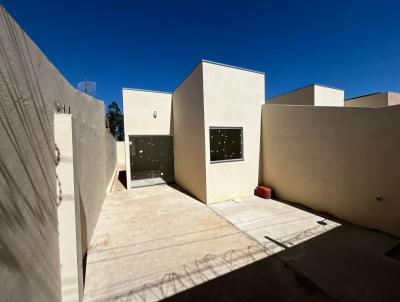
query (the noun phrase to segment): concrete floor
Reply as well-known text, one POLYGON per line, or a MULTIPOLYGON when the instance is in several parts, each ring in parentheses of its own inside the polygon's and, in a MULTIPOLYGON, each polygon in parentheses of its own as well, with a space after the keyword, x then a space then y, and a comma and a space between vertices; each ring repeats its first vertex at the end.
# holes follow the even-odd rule
POLYGON ((255 196, 246 197, 242 202, 227 201, 209 205, 215 212, 229 221, 238 228, 253 238, 266 248, 269 255, 283 250, 331 230, 341 225, 341 224, 308 211, 303 210, 287 204, 273 200, 265 200, 255 196))
POLYGON ((253 262, 265 256, 262 246, 215 213, 205 205, 166 184, 115 192, 106 198, 88 253, 84 301, 157 301, 253 262))
POLYGON ((265 200, 252 196, 239 203, 228 201, 212 205, 208 207, 167 184, 115 192, 106 199, 88 254, 84 301, 155 301, 163 299, 174 301, 256 301, 264 300, 277 301, 400 301, 400 262, 383 254, 399 243, 399 239, 333 220, 292 205, 272 200, 265 200))

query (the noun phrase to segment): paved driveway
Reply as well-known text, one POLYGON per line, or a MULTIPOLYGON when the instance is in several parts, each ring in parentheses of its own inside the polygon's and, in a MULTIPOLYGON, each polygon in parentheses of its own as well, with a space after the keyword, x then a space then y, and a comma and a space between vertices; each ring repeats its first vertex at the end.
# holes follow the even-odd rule
POLYGON ((167 185, 153 186, 115 192, 105 200, 88 254, 84 301, 154 301, 159 300, 253 262, 265 256, 262 246, 215 213, 205 205, 174 188, 167 185))
POLYGON ((387 251, 399 244, 399 239, 390 236, 333 220, 299 207, 273 200, 265 200, 252 196, 239 203, 228 201, 215 204, 208 207, 167 184, 114 192, 105 201, 88 254, 84 301, 155 301, 163 299, 174 302, 181 301, 354 301, 400 301, 399 277, 400 273, 400 261, 386 255, 387 251))

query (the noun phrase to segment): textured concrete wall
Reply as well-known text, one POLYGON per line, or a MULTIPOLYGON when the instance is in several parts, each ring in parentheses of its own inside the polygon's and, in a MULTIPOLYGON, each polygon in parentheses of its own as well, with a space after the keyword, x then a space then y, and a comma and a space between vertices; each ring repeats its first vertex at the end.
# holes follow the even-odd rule
POLYGON ((258 184, 259 170, 261 115, 261 107, 265 100, 265 81, 264 74, 212 63, 203 62, 204 110, 204 124, 206 159, 207 203, 211 203, 254 194, 254 189, 258 184), (222 162, 210 162, 210 142, 209 131, 210 127, 243 127, 243 160, 222 162))
MULTIPOLYGON (((0 13, 0 219, 1 226, 0 239, 0 291, 3 299, 10 301, 59 301, 61 297, 61 287, 57 213, 57 208, 62 199, 57 199, 56 178, 56 169, 53 116, 56 111, 55 103, 59 102, 74 116, 76 131, 79 135, 74 142, 81 155, 77 159, 78 163, 76 173, 79 180, 78 192, 81 198, 84 216, 80 218, 86 222, 82 237, 85 245, 89 242, 98 213, 104 199, 106 183, 104 141, 104 107, 103 103, 74 89, 48 60, 40 50, 5 11, 2 7, 0 13)), ((61 195, 63 184, 59 183, 61 195)))
POLYGON ((300 203, 315 209, 329 213, 343 219, 359 225, 380 230, 400 236, 400 222, 398 214, 400 210, 400 191, 398 183, 400 175, 400 106, 380 108, 347 108, 273 105, 264 105, 262 112, 263 176, 264 183, 271 185, 278 197, 286 200, 300 203))
POLYGON ((206 174, 205 167, 206 163, 205 146, 204 111, 203 94, 203 74, 202 63, 195 68, 195 69, 180 85, 173 94, 173 111, 174 133, 175 179, 177 183, 200 200, 206 202, 207 197, 206 190, 206 174))

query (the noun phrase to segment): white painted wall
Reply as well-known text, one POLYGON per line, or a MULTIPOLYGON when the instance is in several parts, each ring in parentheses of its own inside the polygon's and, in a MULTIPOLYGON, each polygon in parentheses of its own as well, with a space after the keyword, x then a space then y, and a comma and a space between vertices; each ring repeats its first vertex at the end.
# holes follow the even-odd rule
POLYGON ((265 100, 265 84, 264 74, 211 63, 203 62, 204 111, 205 157, 207 188, 207 203, 211 203, 254 194, 254 189, 258 185, 261 115, 261 107, 265 100), (244 160, 227 162, 210 163, 210 154, 209 127, 213 126, 228 127, 243 127, 243 148, 244 160))
POLYGON ((344 91, 342 90, 318 85, 314 85, 314 105, 317 106, 324 106, 343 107, 344 105, 344 91))
POLYGON ((123 96, 124 125, 125 137, 125 157, 127 181, 127 188, 130 189, 130 182, 131 176, 130 165, 129 142, 129 135, 172 135, 172 93, 128 89, 124 88, 122 92, 123 96), (156 110, 157 114, 155 119, 153 115, 156 110))

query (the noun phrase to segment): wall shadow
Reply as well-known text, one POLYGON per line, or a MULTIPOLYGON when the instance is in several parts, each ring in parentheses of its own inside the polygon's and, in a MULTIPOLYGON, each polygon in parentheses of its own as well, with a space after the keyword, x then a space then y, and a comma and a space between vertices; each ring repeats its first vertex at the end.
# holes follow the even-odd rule
POLYGON ((118 176, 118 181, 121 183, 125 190, 126 188, 127 190, 127 178, 126 171, 119 171, 118 176))
POLYGON ((343 225, 293 247, 288 248, 278 253, 181 292, 164 300, 173 302, 186 301, 293 301, 400 301, 400 290, 398 283, 400 272, 400 262, 386 256, 385 251, 399 242, 398 238, 384 234, 349 225, 343 225))

